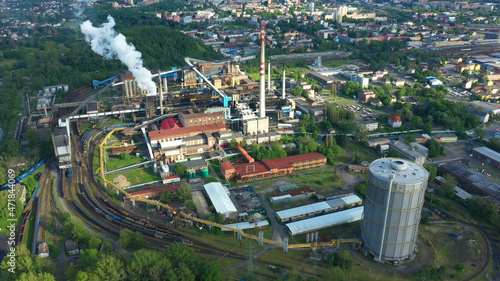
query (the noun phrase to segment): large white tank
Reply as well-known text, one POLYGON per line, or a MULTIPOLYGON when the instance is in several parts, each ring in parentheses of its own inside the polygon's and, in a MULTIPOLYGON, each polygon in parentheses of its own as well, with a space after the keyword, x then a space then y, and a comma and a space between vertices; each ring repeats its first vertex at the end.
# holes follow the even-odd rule
POLYGON ((401 261, 410 258, 414 252, 418 231, 418 227, 421 217, 421 209, 424 202, 424 196, 428 178, 428 172, 422 167, 408 160, 392 158, 384 158, 373 161, 369 167, 368 182, 361 229, 365 249, 374 256, 377 261, 401 261))

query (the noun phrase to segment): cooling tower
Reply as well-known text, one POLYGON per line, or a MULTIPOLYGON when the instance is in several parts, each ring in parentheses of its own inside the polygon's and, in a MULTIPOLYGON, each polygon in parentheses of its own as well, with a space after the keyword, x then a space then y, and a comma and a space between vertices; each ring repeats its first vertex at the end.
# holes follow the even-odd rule
POLYGON ((401 261, 409 258, 413 255, 418 232, 418 227, 421 217, 421 209, 424 202, 424 194, 427 186, 428 172, 422 167, 410 161, 392 158, 377 159, 370 164, 362 224, 361 229, 365 249, 374 256, 377 261, 401 261))

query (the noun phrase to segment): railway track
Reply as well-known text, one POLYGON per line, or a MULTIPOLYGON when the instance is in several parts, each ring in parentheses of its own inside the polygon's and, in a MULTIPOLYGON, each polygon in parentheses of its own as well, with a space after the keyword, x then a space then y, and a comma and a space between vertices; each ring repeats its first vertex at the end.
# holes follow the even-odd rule
MULTIPOLYGON (((46 234, 50 212, 49 212, 51 205, 52 198, 51 197, 51 186, 49 185, 51 182, 50 175, 50 171, 51 170, 47 169, 42 176, 40 183, 40 188, 39 192, 37 196, 36 207, 36 211, 34 212, 35 218, 35 226, 32 247, 32 254, 38 254, 38 245, 43 242, 47 242, 46 234)), ((34 210, 34 206, 32 206, 32 210, 34 210)))

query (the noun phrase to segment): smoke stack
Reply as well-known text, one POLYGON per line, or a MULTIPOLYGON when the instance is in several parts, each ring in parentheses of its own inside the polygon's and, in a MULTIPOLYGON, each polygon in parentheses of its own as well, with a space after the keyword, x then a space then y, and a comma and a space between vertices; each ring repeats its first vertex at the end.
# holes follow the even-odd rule
POLYGON ((283 80, 282 85, 283 89, 282 87, 282 99, 285 100, 285 68, 283 68, 283 76, 282 80, 283 80))
POLYGON ((261 51, 260 72, 260 85, 259 106, 259 117, 264 119, 265 115, 265 31, 264 27, 265 23, 264 21, 261 21, 261 29, 260 33, 261 37, 261 51))
POLYGON ((161 71, 158 72, 159 76, 159 94, 160 110, 160 115, 163 115, 163 88, 161 75, 161 71))
POLYGON ((271 74, 271 65, 269 61, 268 63, 268 90, 271 90, 271 78, 270 80, 271 74))

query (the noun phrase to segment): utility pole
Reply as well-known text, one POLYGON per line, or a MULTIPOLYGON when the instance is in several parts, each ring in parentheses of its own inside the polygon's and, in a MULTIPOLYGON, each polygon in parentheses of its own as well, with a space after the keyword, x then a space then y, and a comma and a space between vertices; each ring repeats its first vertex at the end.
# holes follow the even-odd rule
POLYGON ((254 256, 256 252, 255 251, 251 242, 251 240, 247 245, 245 252, 247 253, 249 259, 247 275, 248 280, 254 280, 253 259, 254 256))

